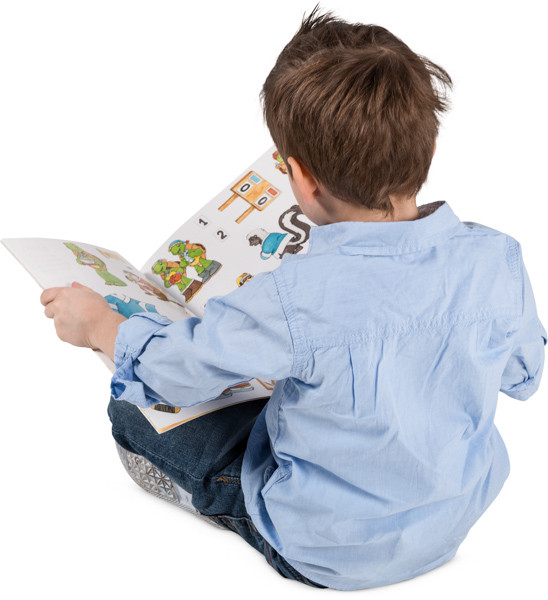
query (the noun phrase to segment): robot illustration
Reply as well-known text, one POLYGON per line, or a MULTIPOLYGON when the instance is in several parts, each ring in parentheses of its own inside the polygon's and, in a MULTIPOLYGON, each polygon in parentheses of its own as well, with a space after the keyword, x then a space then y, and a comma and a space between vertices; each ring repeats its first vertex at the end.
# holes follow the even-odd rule
POLYGON ((74 244, 65 242, 64 244, 68 249, 72 251, 76 258, 77 264, 88 266, 94 269, 97 274, 104 279, 106 285, 127 286, 127 284, 108 272, 107 268, 104 262, 94 255, 82 249, 78 246, 74 244))
POLYGON ((274 257, 280 259, 286 254, 295 254, 299 252, 304 248, 303 244, 309 239, 310 229, 310 225, 302 219, 302 212, 298 205, 294 205, 280 215, 279 222, 279 227, 288 233, 282 233, 276 232, 270 233, 265 230, 260 228, 252 231, 245 237, 251 246, 261 246, 260 258, 264 260, 274 257))
POLYGON ((136 283, 143 292, 148 295, 152 295, 163 301, 169 301, 169 298, 160 290, 151 284, 146 280, 133 272, 126 269, 124 269, 125 277, 130 281, 136 283))
POLYGON ((157 313, 156 307, 151 304, 140 301, 121 294, 113 294, 105 296, 105 298, 114 311, 119 313, 124 317, 129 318, 133 314, 141 312, 152 312, 157 313))

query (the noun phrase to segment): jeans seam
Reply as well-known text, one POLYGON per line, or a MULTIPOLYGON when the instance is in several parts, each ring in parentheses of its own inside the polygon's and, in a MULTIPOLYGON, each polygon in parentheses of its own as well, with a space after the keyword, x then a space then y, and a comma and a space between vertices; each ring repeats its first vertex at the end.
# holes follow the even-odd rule
POLYGON ((267 557, 269 562, 272 568, 273 567, 274 569, 274 565, 272 557, 270 552, 270 548, 268 544, 265 540, 265 548, 267 552, 268 556, 267 557))
POLYGON ((216 517, 223 522, 227 528, 236 533, 238 533, 237 528, 234 526, 232 524, 229 520, 229 519, 222 515, 220 515, 216 517))
POLYGON ((241 480, 240 478, 227 476, 221 475, 223 476, 219 476, 216 480, 218 482, 225 483, 233 485, 241 485, 241 480))

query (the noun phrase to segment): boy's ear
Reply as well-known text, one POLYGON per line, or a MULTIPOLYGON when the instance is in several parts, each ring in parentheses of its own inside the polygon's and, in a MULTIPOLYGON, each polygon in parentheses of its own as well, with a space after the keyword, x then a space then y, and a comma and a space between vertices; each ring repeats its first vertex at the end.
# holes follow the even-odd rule
POLYGON ((306 204, 311 205, 313 204, 319 191, 319 185, 317 181, 303 163, 292 157, 289 157, 286 162, 290 165, 292 176, 292 180, 299 190, 302 198, 306 204))

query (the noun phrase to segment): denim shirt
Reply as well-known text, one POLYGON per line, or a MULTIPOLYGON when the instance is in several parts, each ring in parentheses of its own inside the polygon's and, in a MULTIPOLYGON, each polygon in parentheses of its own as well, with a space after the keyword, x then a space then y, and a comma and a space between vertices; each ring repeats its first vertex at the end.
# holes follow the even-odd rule
POLYGON ((154 314, 137 313, 119 327, 115 358, 117 369, 112 382, 113 397, 144 406, 160 401, 186 407, 215 398, 226 388, 254 377, 277 380, 273 395, 253 427, 244 457, 241 480, 247 509, 260 533, 296 570, 317 583, 346 591, 403 581, 433 568, 452 558, 473 524, 498 494, 510 470, 505 446, 493 422, 499 391, 523 401, 537 391, 543 367, 546 333, 539 319, 519 243, 510 236, 479 224, 459 221, 447 203, 441 202, 419 207, 419 220, 395 222, 341 222, 312 228, 308 253, 285 256, 277 270, 259 275, 234 292, 209 300, 203 317, 173 322, 154 314))

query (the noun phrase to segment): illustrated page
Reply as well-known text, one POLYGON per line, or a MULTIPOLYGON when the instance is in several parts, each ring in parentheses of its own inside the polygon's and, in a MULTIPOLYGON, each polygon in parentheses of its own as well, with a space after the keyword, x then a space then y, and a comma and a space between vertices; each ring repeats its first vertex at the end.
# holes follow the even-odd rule
POLYGON ((202 316, 208 298, 226 294, 243 285, 258 273, 275 269, 285 254, 296 254, 306 250, 312 223, 302 214, 290 187, 286 166, 274 146, 236 178, 232 183, 203 207, 201 198, 196 200, 196 206, 201 206, 191 219, 174 232, 149 259, 141 270, 155 285, 165 290, 198 316, 202 316))
POLYGON ((106 299, 112 309, 127 317, 136 312, 156 312, 174 321, 191 315, 182 304, 168 297, 163 291, 144 279, 143 275, 117 252, 93 245, 70 241, 39 238, 2 239, 4 244, 27 270, 43 289, 61 286, 70 286, 74 280, 99 293, 106 299))
MULTIPOLYGON (((114 310, 127 317, 137 312, 153 312, 165 316, 174 321, 192 315, 188 310, 166 295, 163 291, 144 279, 142 274, 118 253, 98 246, 71 241, 39 238, 2 239, 3 243, 43 289, 54 287, 70 286, 73 281, 77 281, 101 294, 114 310)), ((270 397, 275 382, 254 379, 223 391, 219 398, 192 408, 175 408, 161 404, 141 410, 157 432, 162 433, 194 418, 229 405, 263 397, 270 397)), ((103 352, 95 352, 111 371, 115 372, 115 364, 103 352)))
MULTIPOLYGON (((197 213, 165 241, 144 265, 140 272, 116 252, 92 245, 71 241, 34 238, 2 240, 5 245, 43 288, 69 285, 75 280, 102 294, 113 309, 127 317, 136 312, 156 312, 173 320, 193 315, 202 317, 208 298, 226 294, 243 285, 258 273, 275 269, 285 254, 296 254, 306 251, 312 224, 302 213, 291 190, 285 164, 274 146, 263 155, 206 205, 201 204, 204 199, 196 199, 197 213)), ((142 411, 158 432, 164 432, 189 420, 225 406, 271 395, 275 382, 254 379, 223 391, 219 398, 192 408, 175 408, 160 404, 142 411)), ((114 364, 107 356, 99 352, 101 358, 113 372, 114 364)))

